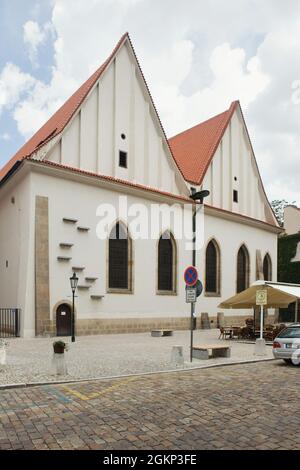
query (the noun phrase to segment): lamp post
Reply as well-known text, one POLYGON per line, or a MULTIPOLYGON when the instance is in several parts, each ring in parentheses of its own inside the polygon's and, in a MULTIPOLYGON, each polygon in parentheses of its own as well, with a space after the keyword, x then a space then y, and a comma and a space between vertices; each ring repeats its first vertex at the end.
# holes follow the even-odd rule
POLYGON ((75 294, 78 282, 78 277, 77 277, 75 272, 74 271, 72 277, 70 277, 70 281, 72 292, 72 323, 71 332, 72 336, 71 341, 74 342, 75 342, 75 294))
MULTIPOLYGON (((193 248, 192 265, 196 268, 196 216, 197 212, 196 207, 196 203, 193 206, 192 226, 193 236, 193 248)), ((191 311, 190 334, 190 360, 192 363, 193 340, 193 332, 196 328, 195 305, 194 301, 191 305, 191 311)), ((190 197, 194 202, 199 201, 202 207, 203 201, 205 197, 209 196, 210 192, 207 190, 203 190, 196 192, 196 190, 192 188, 190 197)))

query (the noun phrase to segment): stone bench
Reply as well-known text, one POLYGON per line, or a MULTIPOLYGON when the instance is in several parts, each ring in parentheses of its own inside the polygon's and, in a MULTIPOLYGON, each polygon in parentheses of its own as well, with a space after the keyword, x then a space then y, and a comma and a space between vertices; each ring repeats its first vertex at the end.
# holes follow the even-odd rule
POLYGON ((152 330, 151 332, 151 336, 154 337, 171 336, 173 336, 173 330, 162 329, 158 329, 156 330, 152 330))
POLYGON ((200 359, 208 359, 211 357, 215 358, 216 357, 225 357, 229 358, 231 354, 231 350, 230 346, 226 346, 221 344, 207 344, 209 345, 194 346, 193 349, 192 354, 193 358, 200 359), (210 356, 209 351, 211 351, 211 355, 210 356))

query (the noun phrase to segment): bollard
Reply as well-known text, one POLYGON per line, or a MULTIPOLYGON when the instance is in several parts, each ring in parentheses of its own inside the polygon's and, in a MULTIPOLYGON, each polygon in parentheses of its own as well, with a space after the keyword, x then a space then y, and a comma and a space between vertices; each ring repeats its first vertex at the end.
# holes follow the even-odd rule
POLYGON ((52 365, 53 367, 54 373, 57 375, 67 375, 67 367, 65 359, 65 355, 64 353, 62 354, 53 353, 52 365))
POLYGON ((204 312, 206 313, 201 313, 201 328, 204 329, 210 329, 211 327, 209 319, 209 317, 208 313, 204 312))
POLYGON ((183 366, 184 364, 183 347, 181 346, 173 346, 171 356, 171 363, 175 366, 183 366))
POLYGON ((254 355, 261 356, 265 356, 266 354, 266 346, 265 339, 263 339, 257 338, 255 344, 254 355))
POLYGON ((1 347, 0 350, 0 365, 6 365, 6 351, 5 347, 1 347))

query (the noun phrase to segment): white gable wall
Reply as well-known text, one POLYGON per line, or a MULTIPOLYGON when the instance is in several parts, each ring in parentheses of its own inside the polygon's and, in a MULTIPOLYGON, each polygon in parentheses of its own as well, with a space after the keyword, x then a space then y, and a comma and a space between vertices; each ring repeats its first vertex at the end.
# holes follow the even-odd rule
MULTIPOLYGON (((235 111, 220 143, 204 178, 202 187, 209 190, 211 194, 206 200, 207 203, 216 207, 245 215, 264 221, 271 221, 266 219, 265 212, 265 207, 267 202, 260 184, 253 155, 249 145, 244 127, 239 111, 235 111), (233 190, 238 190, 238 203, 233 202, 233 190)), ((266 206, 266 212, 271 210, 266 206)))
POLYGON ((85 170, 147 185, 178 194, 185 190, 185 183, 178 170, 167 146, 135 59, 127 42, 121 48, 112 62, 84 102, 76 116, 63 132, 61 139, 48 154, 46 158, 50 160, 85 170), (119 167, 119 151, 125 151, 128 155, 128 168, 119 167), (122 140, 122 133, 127 137, 122 140))

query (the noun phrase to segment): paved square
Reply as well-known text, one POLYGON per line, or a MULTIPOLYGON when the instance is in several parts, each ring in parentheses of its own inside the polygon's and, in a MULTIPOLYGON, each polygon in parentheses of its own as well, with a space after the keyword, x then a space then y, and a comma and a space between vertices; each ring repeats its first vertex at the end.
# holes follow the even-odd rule
POLYGON ((279 361, 170 373, 80 383, 40 386, 30 388, 8 389, 0 391, 0 449, 191 449, 300 449, 299 367, 288 367, 279 361))
MULTIPOLYGON (((134 334, 104 335, 77 337, 75 343, 70 343, 70 338, 65 338, 69 345, 69 351, 65 354, 68 371, 68 376, 56 376, 52 363, 54 338, 41 338, 29 339, 19 338, 9 340, 9 346, 7 350, 7 365, 0 367, 0 385, 7 384, 43 382, 62 380, 92 379, 97 378, 174 369, 171 359, 172 347, 176 345, 182 346, 185 360, 189 361, 190 331, 175 331, 174 336, 157 338, 151 337, 150 332, 134 334)), ((242 344, 236 341, 218 340, 220 331, 216 329, 209 330, 198 330, 194 332, 194 345, 217 343, 224 344, 231 347, 231 359, 219 357, 206 360, 196 360, 191 364, 186 362, 184 366, 186 368, 236 361, 259 359, 259 357, 254 355, 254 344, 242 344)), ((272 348, 268 346, 266 352, 266 358, 273 358, 272 348)))

